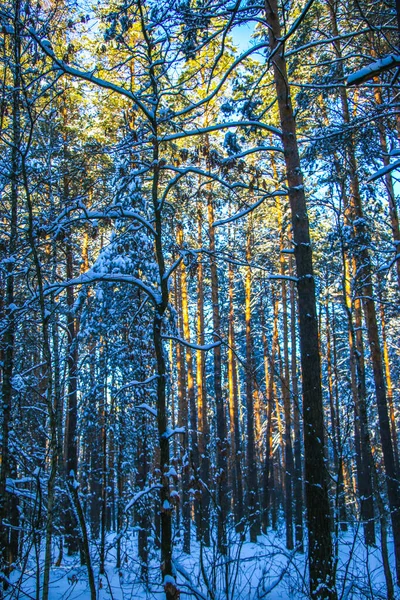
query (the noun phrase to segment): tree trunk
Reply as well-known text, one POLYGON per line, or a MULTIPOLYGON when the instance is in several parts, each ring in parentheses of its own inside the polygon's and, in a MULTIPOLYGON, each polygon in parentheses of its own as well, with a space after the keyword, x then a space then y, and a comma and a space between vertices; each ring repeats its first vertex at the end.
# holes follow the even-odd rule
MULTIPOLYGON (((295 533, 296 547, 300 552, 304 552, 303 533, 303 489, 302 466, 302 441, 300 417, 300 397, 298 389, 297 356, 297 339, 296 335, 297 327, 295 283, 291 281, 290 286, 290 303, 291 309, 290 316, 291 338, 291 375, 293 402, 293 418, 294 440, 294 491, 295 513, 295 533)), ((289 275, 293 278, 293 266, 292 255, 289 258, 289 275)))
MULTIPOLYGON (((263 343, 265 373, 267 406, 267 425, 265 435, 265 458, 263 468, 263 493, 262 516, 262 529, 265 534, 270 523, 271 499, 275 493, 273 482, 273 467, 272 444, 272 417, 273 411, 275 359, 278 342, 278 331, 277 314, 275 308, 275 302, 273 299, 274 305, 274 320, 271 352, 269 352, 266 330, 265 307, 261 308, 261 322, 263 333, 262 339, 263 343)), ((273 527, 275 527, 275 519, 273 518, 273 527)))
POLYGON ((280 29, 277 0, 266 0, 265 7, 271 54, 280 118, 292 218, 293 237, 296 267, 300 329, 300 348, 302 372, 304 430, 306 498, 309 541, 308 554, 309 560, 310 592, 313 599, 336 599, 335 583, 333 573, 332 544, 330 530, 330 510, 324 454, 324 430, 320 357, 319 353, 315 290, 307 209, 296 136, 296 126, 291 101, 280 29))
MULTIPOLYGON (((200 350, 196 350, 196 372, 198 412, 199 448, 201 491, 201 504, 200 508, 201 516, 201 525, 199 533, 200 540, 205 546, 210 546, 210 516, 209 509, 210 499, 208 490, 210 483, 209 436, 209 430, 207 408, 206 379, 205 368, 204 352, 200 350)), ((197 345, 204 345, 204 272, 202 258, 199 259, 197 270, 197 345)), ((198 246, 202 248, 202 209, 199 205, 197 222, 198 230, 198 246)))
MULTIPOLYGON (((183 551, 190 555, 190 497, 189 492, 190 482, 189 465, 188 420, 187 376, 183 347, 178 343, 176 347, 176 356, 178 380, 178 426, 184 428, 186 434, 183 434, 180 449, 180 456, 182 476, 181 481, 182 490, 181 499, 182 522, 183 532, 183 551)), ((176 305, 178 313, 178 319, 179 333, 182 333, 182 289, 181 272, 176 271, 175 286, 176 305)))
POLYGON ((325 304, 326 322, 326 329, 327 345, 326 352, 328 383, 328 387, 330 406, 332 433, 332 442, 334 458, 334 470, 336 478, 335 503, 336 521, 340 521, 340 527, 341 531, 347 531, 347 520, 345 498, 342 447, 338 391, 336 378, 334 382, 336 363, 335 340, 335 320, 333 319, 332 334, 331 331, 331 321, 327 300, 325 304), (331 363, 334 358, 334 365, 331 363), (333 337, 333 345, 331 337, 333 337))
POLYGON ((280 275, 282 275, 281 291, 282 305, 283 358, 283 372, 281 369, 281 380, 285 422, 284 446, 285 456, 285 510, 286 532, 286 547, 290 550, 294 548, 293 537, 293 507, 292 503, 293 487, 293 476, 294 466, 291 433, 292 425, 291 402, 290 393, 291 395, 289 372, 288 320, 287 299, 287 286, 285 278, 286 274, 285 256, 283 252, 285 248, 284 227, 282 213, 281 199, 277 197, 278 221, 278 225, 280 232, 280 275))
POLYGON ((383 350, 383 357, 387 390, 387 396, 389 408, 390 421, 396 471, 398 476, 400 473, 400 463, 399 456, 398 439, 395 414, 395 409, 393 399, 393 386, 390 365, 389 349, 387 339, 387 333, 385 312, 384 305, 384 292, 381 287, 379 291, 380 307, 380 314, 383 350))
POLYGON ((251 317, 251 269, 250 265, 251 257, 251 233, 250 226, 247 232, 246 249, 246 263, 247 261, 245 280, 245 314, 246 336, 246 421, 247 443, 247 452, 246 456, 247 464, 247 475, 246 479, 247 487, 247 511, 250 527, 250 539, 252 543, 257 543, 257 537, 260 533, 259 506, 256 457, 255 446, 254 407, 253 397, 254 387, 253 338, 252 340, 251 317))
MULTIPOLYGON (((214 391, 216 407, 217 435, 217 458, 216 462, 217 468, 216 485, 217 491, 218 513, 218 549, 221 554, 227 555, 227 540, 226 529, 229 506, 229 502, 227 484, 227 455, 228 451, 227 430, 224 409, 224 402, 222 388, 221 345, 216 345, 213 350, 214 364, 214 391)), ((211 289, 212 303, 212 314, 214 334, 214 342, 220 341, 221 329, 220 320, 218 276, 216 259, 215 230, 213 226, 214 218, 213 200, 210 192, 208 195, 208 215, 210 250, 211 289)))
MULTIPOLYGON (((72 483, 77 479, 78 461, 77 436, 77 379, 78 357, 77 325, 74 314, 74 290, 73 286, 69 286, 66 293, 67 297, 67 327, 68 333, 67 356, 68 372, 67 395, 67 405, 65 435, 65 462, 66 476, 68 484, 72 483)), ((68 554, 74 554, 78 549, 77 525, 74 512, 70 506, 66 511, 65 529, 68 554)), ((73 253, 71 239, 69 239, 66 245, 66 276, 68 280, 73 278, 73 253)), ((66 203, 68 199, 68 184, 64 182, 64 199, 66 203)))
POLYGON ((242 532, 244 528, 243 518, 244 514, 243 497, 243 483, 241 461, 241 442, 239 418, 238 393, 237 367, 234 353, 235 345, 234 306, 234 269, 232 263, 229 263, 228 269, 229 289, 228 293, 229 297, 228 349, 228 378, 229 400, 230 422, 231 458, 232 466, 231 471, 233 511, 235 519, 236 529, 238 533, 242 532))
MULTIPOLYGON (((395 259, 398 291, 400 292, 400 232, 398 211, 396 203, 396 197, 393 184, 392 174, 387 172, 384 178, 387 193, 390 222, 391 226, 395 253, 395 259)), ((379 132, 379 137, 382 154, 382 158, 385 168, 390 164, 390 159, 386 136, 384 123, 381 119, 377 119, 377 124, 379 132)), ((383 103, 383 102, 379 78, 375 77, 373 80, 376 85, 374 92, 375 100, 379 108, 383 103)))
MULTIPOLYGON (((185 349, 185 355, 187 375, 187 390, 190 418, 190 450, 188 446, 188 475, 191 469, 197 475, 199 468, 199 456, 197 426, 197 413, 196 398, 194 382, 193 358, 191 348, 187 346, 185 349)), ((184 261, 181 265, 181 287, 182 309, 183 332, 185 340, 190 343, 191 339, 190 331, 189 318, 188 286, 187 281, 187 269, 184 261)), ((178 244, 183 246, 183 231, 180 224, 178 231, 178 244)), ((195 499, 195 506, 196 522, 199 526, 199 520, 198 516, 200 513, 197 499, 195 499)), ((187 551, 190 554, 190 542, 187 551)))
MULTIPOLYGON (((13 310, 14 300, 14 274, 18 234, 17 226, 18 222, 19 187, 20 165, 19 150, 21 132, 20 115, 21 69, 21 33, 20 18, 21 4, 20 0, 16 0, 14 6, 14 34, 12 40, 12 66, 13 81, 12 104, 12 139, 10 181, 11 192, 10 197, 11 208, 10 230, 5 279, 5 329, 2 340, 3 360, 3 377, 1 389, 1 407, 2 411, 0 473, 0 569, 7 578, 10 573, 18 553, 18 519, 17 496, 7 490, 6 482, 9 477, 17 475, 13 471, 13 459, 10 452, 10 438, 11 418, 13 394, 12 381, 14 369, 16 321, 13 310)), ((2 580, 1 586, 7 589, 6 579, 2 580)))

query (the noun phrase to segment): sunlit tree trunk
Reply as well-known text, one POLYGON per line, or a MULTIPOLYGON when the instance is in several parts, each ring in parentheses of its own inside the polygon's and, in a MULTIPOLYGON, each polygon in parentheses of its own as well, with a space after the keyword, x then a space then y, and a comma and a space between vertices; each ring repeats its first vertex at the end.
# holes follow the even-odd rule
POLYGON ((329 310, 328 302, 326 299, 325 304, 325 311, 326 321, 325 325, 326 335, 326 357, 327 367, 328 389, 330 410, 332 433, 331 439, 332 439, 334 471, 336 479, 335 494, 335 505, 336 519, 340 521, 340 528, 343 532, 347 530, 347 517, 346 512, 343 480, 344 482, 343 468, 342 443, 340 429, 340 418, 338 402, 338 396, 335 397, 335 390, 332 341, 332 335, 334 338, 334 327, 331 333, 331 317, 329 310))
MULTIPOLYGON (((400 291, 400 232, 398 211, 396 201, 396 197, 391 173, 387 173, 384 178, 387 193, 389 212, 390 222, 391 226, 396 259, 395 258, 398 291, 400 291)), ((390 164, 390 157, 387 142, 384 124, 383 120, 377 118, 377 123, 379 134, 379 139, 382 152, 382 159, 385 167, 390 164)), ((378 107, 382 106, 383 101, 379 78, 375 77, 373 81, 376 85, 374 92, 374 96, 378 107)))
MULTIPOLYGON (((355 253, 355 265, 356 269, 355 292, 361 298, 368 338, 378 412, 380 435, 386 474, 386 481, 390 508, 395 549, 397 582, 400 582, 400 495, 396 472, 393 447, 388 412, 388 406, 380 340, 377 319, 372 280, 372 270, 368 247, 367 234, 360 193, 354 149, 351 143, 349 151, 350 195, 350 212, 353 228, 354 241, 357 245, 355 253)), ((346 106, 344 105, 345 114, 346 116, 346 106)))
POLYGON ((276 528, 275 489, 273 479, 273 466, 272 443, 273 430, 272 424, 275 390, 274 384, 275 366, 278 343, 278 322, 275 298, 273 294, 274 315, 271 351, 269 352, 266 328, 265 306, 261 308, 261 322, 263 333, 262 339, 263 343, 264 361, 267 404, 267 419, 265 437, 265 457, 263 467, 263 490, 262 513, 262 527, 265 534, 272 518, 272 528, 276 528))
MULTIPOLYGON (((226 522, 229 509, 229 501, 227 485, 227 455, 228 451, 227 430, 224 407, 224 401, 222 387, 221 345, 216 345, 213 350, 214 364, 213 372, 214 378, 214 392, 216 408, 217 437, 216 442, 216 449, 217 457, 216 461, 217 471, 217 498, 219 507, 218 514, 218 549, 224 556, 227 552, 226 522)), ((208 195, 208 214, 211 282, 212 314, 214 334, 214 341, 217 342, 221 334, 219 298, 219 287, 216 257, 215 230, 213 226, 214 216, 213 199, 210 192, 208 195)))
POLYGON ((343 250, 343 281, 344 305, 346 310, 350 356, 350 363, 351 385, 354 407, 354 419, 356 458, 358 493, 359 491, 361 515, 364 525, 364 540, 369 545, 373 545, 375 541, 374 510, 372 476, 373 462, 369 434, 366 406, 366 396, 364 356, 362 337, 356 337, 354 319, 360 320, 360 313, 359 306, 353 306, 351 298, 351 286, 350 282, 351 264, 345 252, 343 250))
MULTIPOLYGON (((198 415, 200 475, 201 503, 200 509, 201 513, 201 525, 199 535, 200 540, 205 546, 210 546, 210 529, 209 525, 210 518, 209 509, 210 499, 208 490, 210 483, 209 438, 209 429, 207 409, 206 377, 205 368, 205 358, 203 350, 196 350, 196 372, 197 394, 198 415)), ((204 276, 203 259, 200 257, 197 267, 197 345, 204 345, 204 276)), ((199 205, 197 219, 197 236, 198 246, 202 247, 203 242, 202 231, 203 222, 202 215, 202 207, 199 205)))
POLYGON ((392 380, 391 367, 387 337, 387 329, 385 311, 384 292, 381 287, 379 291, 380 301, 380 316, 382 337, 383 353, 383 357, 387 390, 387 397, 389 408, 391 430, 394 453, 396 471, 399 476, 400 473, 400 467, 399 456, 398 439, 393 396, 393 384, 392 380))
POLYGON ((239 532, 243 531, 244 526, 243 521, 244 512, 243 501, 243 485, 241 459, 241 442, 239 418, 238 391, 237 366, 235 356, 234 296, 234 268, 232 263, 229 263, 228 269, 229 289, 228 293, 229 297, 229 313, 228 336, 228 377, 229 399, 230 422, 231 460, 232 466, 231 473, 233 508, 237 530, 239 532))
MULTIPOLYGON (((190 554, 190 505, 189 486, 190 480, 188 451, 189 453, 188 432, 188 415, 187 372, 185 360, 185 354, 182 346, 177 343, 176 353, 178 384, 178 426, 184 428, 186 433, 182 436, 180 458, 181 462, 182 474, 181 480, 182 488, 181 510, 183 534, 183 549, 185 553, 190 554)), ((182 305, 182 281, 181 270, 176 272, 175 283, 176 306, 178 311, 178 324, 181 332, 183 328, 182 305)))
MULTIPOLYGON (((190 446, 188 458, 188 474, 191 470, 197 475, 199 467, 199 455, 197 425, 197 411, 195 385, 192 349, 187 345, 185 349, 185 354, 187 377, 187 393, 189 406, 190 424, 190 446)), ((184 260, 181 264, 181 284, 182 316, 184 339, 190 343, 191 339, 189 320, 189 305, 187 275, 187 268, 184 260)), ((180 224, 178 227, 178 244, 183 245, 183 231, 180 224)), ((199 519, 197 516, 199 513, 198 502, 195 498, 195 504, 196 524, 199 525, 199 519)), ((190 543, 186 552, 190 553, 190 543)))

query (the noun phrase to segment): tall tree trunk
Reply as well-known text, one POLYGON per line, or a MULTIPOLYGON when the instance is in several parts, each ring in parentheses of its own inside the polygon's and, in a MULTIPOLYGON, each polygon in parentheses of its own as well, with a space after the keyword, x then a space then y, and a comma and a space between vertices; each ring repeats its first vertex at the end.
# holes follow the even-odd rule
POLYGON ((387 339, 387 331, 384 304, 384 292, 381 286, 379 291, 380 307, 380 314, 382 338, 383 350, 383 357, 387 390, 387 396, 389 408, 390 421, 396 471, 399 476, 400 472, 400 463, 399 456, 398 439, 395 414, 395 410, 393 398, 393 387, 390 364, 389 349, 387 339))
POLYGON ((277 0, 266 0, 265 7, 271 53, 282 133, 282 139, 286 168, 292 219, 293 237, 296 265, 300 330, 300 348, 302 372, 304 431, 305 468, 307 519, 309 538, 308 551, 311 598, 332 600, 336 598, 335 583, 333 579, 333 568, 332 545, 330 529, 330 510, 324 452, 324 431, 321 374, 316 307, 315 286, 307 209, 296 134, 296 127, 290 95, 278 12, 277 0))
MULTIPOLYGON (((0 570, 8 577, 18 553, 18 519, 17 496, 8 491, 6 483, 8 477, 15 476, 13 466, 13 458, 10 452, 10 431, 13 393, 12 380, 14 370, 16 322, 13 309, 14 303, 14 273, 18 234, 17 225, 18 215, 20 163, 19 153, 21 131, 20 116, 21 70, 21 33, 20 18, 21 4, 20 0, 16 0, 14 7, 14 34, 12 38, 12 67, 13 81, 12 104, 12 139, 10 181, 10 230, 5 280, 5 330, 2 341, 3 361, 1 395, 2 422, 1 435, 0 495, 0 570)), ((2 580, 0 587, 7 588, 6 578, 2 580)))
MULTIPOLYGON (((300 417, 300 397, 298 387, 297 356, 297 338, 296 334, 297 328, 296 301, 296 296, 295 283, 291 280, 290 287, 290 307, 291 353, 291 374, 293 405, 294 452, 294 491, 295 513, 295 535, 296 547, 300 552, 304 552, 303 537, 303 489, 302 466, 302 441, 300 417)), ((292 256, 289 256, 289 276, 293 278, 293 265, 292 256)))
MULTIPOLYGON (((396 197, 391 173, 386 173, 384 178, 387 194, 389 210, 389 214, 395 252, 395 257, 398 291, 400 291, 400 232, 398 211, 396 201, 396 197)), ((385 168, 390 164, 390 159, 386 136, 385 128, 383 120, 377 118, 377 123, 379 134, 379 139, 382 152, 382 158, 385 168)), ((382 95, 379 78, 375 77, 373 81, 376 85, 374 92, 375 100, 379 108, 383 103, 382 95)))
POLYGON ((230 422, 231 456, 231 462, 232 464, 231 473, 233 505, 233 509, 237 531, 242 532, 244 528, 243 518, 244 514, 243 497, 243 483, 241 461, 241 442, 239 418, 238 393, 237 366, 234 353, 235 345, 234 304, 234 268, 232 263, 229 263, 228 269, 229 289, 228 293, 229 297, 228 349, 228 378, 229 400, 230 422))
POLYGON ((246 407, 247 458, 247 474, 246 478, 247 488, 247 510, 250 526, 250 540, 255 543, 260 532, 259 507, 257 473, 257 467, 255 447, 254 404, 253 400, 254 380, 253 345, 251 323, 251 269, 250 265, 251 257, 251 246, 252 238, 250 225, 247 232, 246 249, 246 260, 247 264, 245 278, 245 313, 246 335, 246 407))
POLYGON ((27 236, 32 254, 37 285, 37 292, 43 341, 43 351, 46 373, 46 390, 45 394, 49 421, 49 442, 50 470, 47 483, 47 511, 45 529, 45 551, 43 575, 42 600, 48 600, 50 585, 50 572, 52 560, 52 543, 54 511, 56 496, 56 480, 58 465, 60 458, 58 454, 59 444, 57 437, 57 399, 54 394, 52 348, 51 347, 49 326, 51 313, 48 309, 46 297, 44 293, 44 282, 42 261, 38 251, 34 225, 34 205, 30 190, 29 179, 25 157, 21 157, 21 168, 28 215, 28 227, 27 236))
POLYGON ((350 359, 351 386, 354 406, 354 419, 357 477, 357 481, 360 500, 361 518, 364 524, 364 537, 366 544, 371 545, 375 544, 374 510, 372 477, 373 462, 369 434, 366 405, 366 394, 364 356, 362 337, 359 336, 357 340, 354 323, 354 318, 359 321, 359 327, 361 327, 359 306, 354 306, 354 316, 351 296, 350 275, 351 265, 343 249, 343 285, 344 303, 347 319, 350 359))
POLYGON ((89 511, 91 531, 94 540, 98 540, 100 534, 101 490, 101 453, 99 450, 101 435, 100 436, 101 428, 100 424, 101 386, 96 382, 100 381, 100 374, 96 372, 96 364, 98 352, 94 341, 89 338, 89 371, 90 391, 88 399, 87 417, 88 421, 87 430, 87 440, 89 471, 89 511))
MULTIPOLYGON (((348 151, 350 184, 350 216, 353 228, 353 239, 355 246, 355 270, 356 274, 355 287, 356 295, 361 298, 368 338, 378 412, 380 435, 386 475, 386 481, 390 508, 395 550, 397 583, 400 583, 400 492, 397 477, 388 411, 388 407, 380 339, 378 327, 372 280, 372 270, 370 257, 368 249, 368 236, 363 211, 358 179, 354 145, 350 138, 348 151)), ((342 97, 343 114, 345 123, 350 123, 346 92, 343 88, 342 97)))
MULTIPOLYGON (((188 460, 188 475, 192 468, 196 475, 199 469, 199 456, 197 426, 197 412, 195 388, 192 349, 188 346, 185 347, 185 355, 187 375, 187 391, 189 407, 190 421, 190 445, 188 460)), ((181 287, 182 309, 183 332, 185 340, 190 343, 191 339, 190 331, 189 318, 188 286, 187 281, 187 268, 184 260, 181 264, 181 287)), ((181 224, 178 229, 178 244, 183 246, 183 232, 181 224)), ((199 525, 199 521, 197 516, 199 512, 198 502, 195 498, 195 504, 196 524, 199 525)), ((190 554, 190 542, 187 551, 190 554)))
MULTIPOLYGON (((373 494, 373 460, 370 441, 367 415, 364 352, 362 326, 361 304, 359 297, 352 298, 352 283, 356 267, 343 245, 342 250, 342 258, 343 272, 342 285, 345 311, 347 319, 348 336, 350 355, 350 366, 351 388, 354 406, 354 438, 356 453, 357 484, 359 493, 361 518, 363 522, 365 544, 370 545, 375 545, 374 503, 373 494)), ((344 207, 344 222, 346 226, 350 227, 348 208, 350 204, 345 184, 345 178, 337 154, 334 154, 334 163, 344 207)))
MULTIPOLYGON (((218 549, 221 554, 227 555, 227 538, 226 529, 229 506, 229 502, 227 484, 227 455, 228 451, 227 430, 224 408, 224 402, 222 385, 221 345, 216 345, 213 350, 214 366, 214 391, 216 407, 217 435, 217 457, 216 461, 217 469, 217 479, 216 483, 217 491, 218 513, 218 549)), ((211 283, 212 309, 212 314, 214 334, 214 342, 220 341, 221 330, 220 321, 219 294, 218 274, 217 270, 215 236, 215 230, 213 226, 214 218, 214 213, 212 193, 208 193, 208 213, 211 283)))
POLYGON ((292 486, 294 466, 292 442, 291 434, 292 424, 290 379, 289 374, 289 351, 288 328, 287 289, 286 279, 285 281, 286 271, 284 248, 285 250, 284 227, 282 212, 281 200, 278 196, 277 200, 278 218, 278 225, 280 232, 280 274, 282 278, 281 288, 282 308, 283 355, 283 371, 281 370, 282 393, 284 409, 285 421, 284 449, 285 451, 285 510, 286 532, 286 545, 289 550, 293 550, 293 507, 292 503, 293 485, 292 486))
POLYGON ((331 334, 331 323, 328 302, 326 300, 325 304, 326 326, 325 324, 326 333, 326 355, 329 399, 332 431, 332 440, 335 480, 336 484, 335 495, 335 502, 336 522, 340 522, 340 528, 343 532, 347 530, 347 521, 345 502, 343 480, 344 482, 343 468, 342 445, 340 430, 340 418, 338 402, 338 398, 335 399, 335 393, 334 370, 332 362, 333 357, 332 344, 332 334, 334 338, 334 326, 331 334))
MULTIPOLYGON (((199 448, 201 491, 201 504, 200 508, 201 516, 201 525, 199 535, 200 540, 205 546, 210 546, 210 515, 209 511, 210 499, 208 490, 210 485, 209 435, 209 429, 207 409, 206 377, 204 352, 200 350, 196 350, 196 372, 197 394, 198 414, 199 448)), ((204 272, 202 258, 200 258, 197 268, 197 345, 204 345, 204 272)), ((203 222, 202 215, 202 207, 199 206, 197 219, 198 235, 198 246, 202 248, 202 226, 203 222)))
MULTIPOLYGON (((68 372, 67 395, 66 427, 65 432, 65 465, 67 482, 69 487, 73 486, 74 482, 77 478, 78 462, 77 433, 77 379, 78 357, 77 323, 75 319, 74 310, 74 289, 72 285, 67 288, 67 327, 68 333, 67 356, 68 372)), ((75 511, 69 506, 66 512, 65 527, 68 554, 74 554, 78 549, 78 544, 77 525, 75 517, 75 511)), ((66 272, 67 280, 73 279, 74 275, 73 268, 73 252, 71 238, 66 243, 66 272)), ((68 183, 64 182, 64 201, 68 202, 68 183)))
MULTIPOLYGON (((263 468, 263 480, 262 525, 263 531, 265 534, 270 523, 271 504, 275 506, 275 491, 273 483, 273 467, 272 444, 272 420, 274 400, 274 386, 275 360, 278 344, 278 325, 275 299, 273 294, 274 315, 271 352, 269 352, 266 331, 266 325, 265 310, 264 305, 261 310, 261 323, 263 331, 262 339, 263 343, 264 361, 266 386, 267 408, 267 425, 265 435, 265 456, 263 468)), ((272 525, 275 529, 275 518, 273 514, 272 519, 272 525)))
POLYGON ((100 439, 101 449, 100 453, 101 459, 101 492, 100 533, 99 556, 99 574, 105 575, 106 530, 107 511, 108 497, 108 479, 107 464, 108 442, 108 421, 107 398, 108 356, 107 341, 101 338, 100 366, 100 375, 102 382, 102 391, 100 399, 99 424, 100 439))
MULTIPOLYGON (((158 271, 158 276, 161 292, 161 297, 155 305, 153 323, 153 341, 156 359, 157 387, 157 421, 159 445, 159 468, 161 475, 160 508, 161 534, 161 568, 166 596, 166 600, 176 600, 179 594, 175 581, 172 560, 172 507, 170 495, 170 482, 168 474, 170 469, 170 447, 168 434, 168 418, 166 389, 167 379, 167 369, 162 330, 164 317, 169 303, 169 282, 166 276, 166 270, 164 254, 162 218, 162 205, 159 200, 159 151, 158 144, 154 141, 153 152, 153 157, 154 170, 152 182, 152 201, 154 218, 155 238, 155 249, 158 271)), ((157 83, 153 66, 150 71, 154 95, 158 96, 157 83)), ((157 122, 155 118, 151 124, 155 140, 157 139, 157 122)), ((149 56, 152 56, 150 40, 147 40, 149 56)))
MULTIPOLYGON (((177 343, 176 351, 176 355, 178 379, 178 426, 184 428, 185 433, 182 437, 181 449, 181 457, 180 455, 182 474, 181 480, 182 490, 182 499, 181 503, 183 534, 183 551, 188 554, 190 553, 190 499, 189 490, 190 482, 189 465, 188 420, 187 376, 183 347, 177 343)), ((181 271, 176 271, 175 286, 176 305, 178 312, 178 323, 180 334, 182 330, 182 288, 181 271)))

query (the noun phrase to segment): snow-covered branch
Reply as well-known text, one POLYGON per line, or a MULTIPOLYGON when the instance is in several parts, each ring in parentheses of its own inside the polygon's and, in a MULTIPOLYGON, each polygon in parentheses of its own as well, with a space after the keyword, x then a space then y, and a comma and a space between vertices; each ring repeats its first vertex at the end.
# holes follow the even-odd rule
POLYGON ((214 342, 207 345, 200 345, 192 343, 189 342, 179 337, 175 336, 168 336, 164 335, 162 339, 172 340, 192 349, 202 351, 208 351, 220 345, 221 345, 221 341, 214 342))
POLYGON ((266 194, 255 203, 230 217, 216 221, 212 225, 213 227, 217 227, 234 221, 245 216, 251 212, 259 206, 262 202, 268 198, 279 196, 286 196, 288 195, 287 191, 279 190, 270 194, 266 194))
POLYGON ((127 389, 131 388, 132 387, 143 386, 148 384, 152 382, 158 378, 158 374, 156 374, 143 381, 140 381, 134 380, 124 385, 120 388, 117 391, 114 396, 115 397, 116 397, 121 393, 127 389))
POLYGON ((153 114, 137 96, 137 95, 123 87, 113 83, 105 79, 98 77, 94 74, 96 70, 90 71, 84 71, 78 68, 70 66, 62 60, 56 57, 53 49, 49 41, 41 38, 33 28, 29 28, 29 32, 32 37, 40 47, 45 54, 52 60, 59 70, 74 77, 90 82, 104 89, 108 89, 126 97, 133 101, 148 119, 152 119, 153 114))
POLYGON ((163 136, 159 137, 160 142, 170 141, 183 138, 214 132, 233 127, 254 127, 265 130, 280 137, 282 135, 281 131, 277 128, 258 121, 248 120, 250 121, 236 121, 220 123, 206 127, 202 127, 163 136))
POLYGON ((75 278, 59 283, 47 285, 44 291, 45 295, 54 294, 59 294, 65 289, 72 286, 90 285, 98 282, 117 283, 124 283, 136 286, 146 293, 154 305, 157 305, 161 303, 161 297, 158 291, 134 276, 125 274, 117 274, 97 272, 91 269, 75 278))
POLYGON ((383 58, 370 64, 363 68, 347 76, 347 86, 359 85, 374 78, 382 73, 395 67, 400 67, 400 55, 391 54, 383 58))
POLYGON ((67 207, 60 213, 55 221, 55 224, 60 223, 64 217, 68 216, 75 211, 82 211, 82 214, 74 217, 71 221, 86 220, 117 219, 122 218, 135 220, 144 226, 155 236, 156 234, 155 230, 149 221, 136 212, 132 211, 126 210, 119 206, 118 207, 114 206, 101 211, 96 211, 90 210, 80 202, 73 206, 67 207))
POLYGON ((162 485, 160 484, 155 484, 153 485, 148 487, 135 494, 125 507, 125 512, 128 512, 138 501, 139 500, 153 491, 162 489, 162 485))
POLYGON ((371 176, 367 179, 367 183, 372 182, 390 173, 394 170, 400 168, 400 160, 398 160, 393 163, 391 163, 383 167, 377 171, 371 176))

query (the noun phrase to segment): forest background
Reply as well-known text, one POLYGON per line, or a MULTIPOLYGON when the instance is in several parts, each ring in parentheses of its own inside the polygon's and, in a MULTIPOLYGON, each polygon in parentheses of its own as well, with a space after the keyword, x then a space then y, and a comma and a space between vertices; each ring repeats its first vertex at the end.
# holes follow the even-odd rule
POLYGON ((81 3, 64 1, 12 1, 0 6, 0 213, 0 320, 1 414, 0 523, 1 596, 51 599, 57 577, 67 581, 65 594, 72 594, 80 579, 87 598, 113 597, 110 569, 128 593, 203 598, 269 598, 275 591, 315 599, 396 597, 400 580, 399 399, 399 298, 400 274, 397 182, 399 118, 399 15, 393 2, 311 0, 307 2, 186 0, 81 3))

